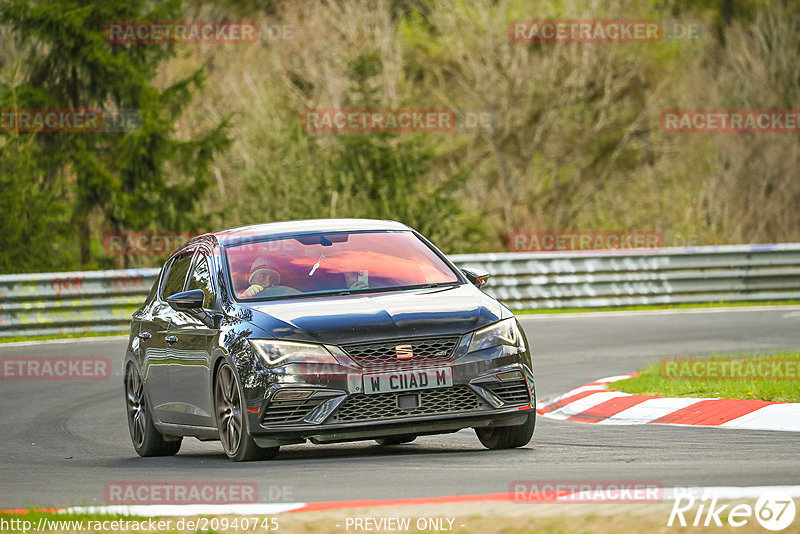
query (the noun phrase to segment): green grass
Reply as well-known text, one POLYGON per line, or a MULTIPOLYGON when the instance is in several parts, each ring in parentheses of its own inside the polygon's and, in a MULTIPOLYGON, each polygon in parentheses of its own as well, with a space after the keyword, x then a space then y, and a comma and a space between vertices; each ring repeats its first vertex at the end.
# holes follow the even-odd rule
POLYGON ((86 332, 59 334, 55 334, 32 336, 23 336, 25 335, 13 336, 0 338, 0 344, 10 342, 47 340, 64 339, 90 337, 100 337, 125 335, 129 334, 129 330, 125 329, 118 332, 86 332))
MULTIPOLYGON (((645 366, 636 377, 613 383, 613 390, 634 394, 655 395, 669 397, 693 397, 747 399, 753 399, 777 402, 800 402, 800 380, 732 380, 728 379, 686 380, 663 378, 661 371, 661 362, 645 366)), ((713 354, 702 360, 715 359, 741 359, 745 361, 755 358, 767 358, 800 360, 800 350, 763 354, 747 354, 733 355, 713 354)))
POLYGON ((140 516, 117 514, 85 513, 60 513, 48 508, 42 508, 36 507, 26 509, 25 513, 0 513, 0 518, 6 519, 13 518, 27 519, 33 521, 37 521, 41 518, 47 518, 53 520, 110 520, 119 519, 138 520, 147 519, 146 517, 140 516))
MULTIPOLYGON (((61 522, 62 530, 66 529, 77 532, 81 530, 69 527, 67 522, 74 521, 82 522, 85 530, 89 521, 107 521, 122 520, 143 522, 148 518, 131 515, 87 513, 58 513, 45 508, 29 508, 26 513, 0 513, 0 519, 3 523, 2 532, 17 532, 24 533, 27 526, 27 532, 35 531, 41 519, 42 532, 58 532, 54 528, 53 522, 61 522)), ((138 532, 147 533, 146 529, 138 532)))
POLYGON ((784 306, 796 305, 800 305, 800 300, 785 300, 783 301, 749 301, 725 302, 723 301, 717 302, 658 305, 645 305, 613 306, 590 308, 549 308, 533 309, 513 310, 515 314, 546 314, 592 312, 621 311, 656 310, 706 308, 730 307, 767 306, 786 305, 784 306))

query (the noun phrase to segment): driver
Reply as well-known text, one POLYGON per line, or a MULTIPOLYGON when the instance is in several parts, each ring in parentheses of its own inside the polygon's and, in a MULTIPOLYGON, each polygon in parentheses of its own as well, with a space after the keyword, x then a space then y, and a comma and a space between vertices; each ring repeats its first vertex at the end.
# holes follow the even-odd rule
POLYGON ((274 263, 264 257, 260 257, 255 260, 251 266, 248 281, 250 286, 240 293, 240 298, 251 298, 266 288, 280 285, 280 275, 274 263))

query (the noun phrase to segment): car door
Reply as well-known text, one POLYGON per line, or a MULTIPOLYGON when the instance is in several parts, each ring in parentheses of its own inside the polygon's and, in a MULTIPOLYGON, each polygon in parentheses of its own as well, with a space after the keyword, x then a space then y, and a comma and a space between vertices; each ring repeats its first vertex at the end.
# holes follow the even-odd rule
POLYGON ((150 304, 134 315, 134 320, 137 324, 136 331, 139 346, 142 354, 141 369, 147 392, 147 398, 152 408, 152 412, 156 419, 164 420, 169 393, 168 364, 168 358, 165 338, 168 330, 171 313, 171 309, 160 297, 159 293, 165 279, 170 270, 173 260, 171 259, 166 264, 159 276, 150 304))
POLYGON ((188 277, 185 290, 200 289, 205 295, 203 310, 191 311, 174 311, 169 331, 170 336, 177 338, 172 347, 171 363, 169 367, 170 382, 176 407, 175 422, 186 425, 211 427, 215 426, 211 390, 211 349, 220 330, 214 327, 214 309, 218 300, 212 274, 213 265, 208 248, 202 247, 196 255, 192 270, 188 277))
POLYGON ((183 291, 196 249, 192 248, 176 254, 171 261, 158 293, 157 303, 158 311, 158 328, 153 334, 151 346, 146 352, 146 356, 148 379, 153 379, 156 383, 152 387, 148 385, 148 393, 158 417, 162 422, 175 423, 180 419, 179 415, 182 407, 177 403, 173 385, 170 378, 170 368, 175 361, 173 345, 177 342, 177 338, 169 331, 175 319, 176 311, 166 302, 166 298, 171 295, 183 291))

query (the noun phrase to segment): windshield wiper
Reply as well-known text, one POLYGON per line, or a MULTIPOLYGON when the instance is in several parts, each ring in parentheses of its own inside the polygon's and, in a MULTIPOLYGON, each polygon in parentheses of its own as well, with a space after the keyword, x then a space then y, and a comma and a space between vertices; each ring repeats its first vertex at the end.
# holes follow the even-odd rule
POLYGON ((459 284, 459 282, 440 282, 436 283, 419 284, 406 286, 400 286, 392 289, 403 290, 424 289, 440 287, 449 286, 454 286, 459 284))

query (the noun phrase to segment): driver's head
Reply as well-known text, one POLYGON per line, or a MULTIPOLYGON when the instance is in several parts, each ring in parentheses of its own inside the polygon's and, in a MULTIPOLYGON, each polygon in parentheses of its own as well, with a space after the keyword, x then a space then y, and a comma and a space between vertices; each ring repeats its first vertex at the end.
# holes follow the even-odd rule
POLYGON ((280 284, 280 275, 277 270, 275 264, 265 257, 260 257, 255 260, 251 266, 249 278, 248 280, 251 285, 259 285, 263 287, 276 286, 280 284))

